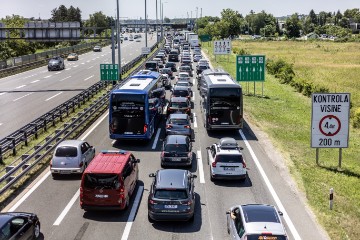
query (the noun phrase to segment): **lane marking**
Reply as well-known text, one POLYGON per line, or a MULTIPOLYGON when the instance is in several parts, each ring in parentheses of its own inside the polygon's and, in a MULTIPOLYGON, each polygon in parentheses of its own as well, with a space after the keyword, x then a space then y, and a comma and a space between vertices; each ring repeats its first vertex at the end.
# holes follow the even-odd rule
POLYGON ((47 70, 43 71, 40 72, 43 73, 48 72, 48 70, 47 70))
POLYGON ((103 120, 109 115, 109 112, 107 112, 94 126, 90 129, 89 130, 84 136, 80 138, 80 140, 84 140, 90 135, 93 130, 94 132, 94 129, 98 127, 103 120))
POLYGON ((91 75, 91 76, 83 80, 85 81, 89 80, 91 78, 95 76, 93 75, 91 75))
POLYGON ((76 66, 72 66, 75 68, 79 66, 80 65, 74 65, 76 66))
POLYGON ((15 203, 8 211, 10 212, 14 212, 29 196, 43 183, 48 176, 50 176, 51 172, 49 169, 48 172, 25 194, 20 198, 20 200, 15 203))
POLYGON ((200 183, 205 183, 205 180, 203 167, 202 158, 201 151, 197 151, 197 160, 199 173, 200 183))
POLYGON ((53 98, 54 98, 63 93, 64 92, 60 92, 51 97, 45 100, 46 101, 48 101, 52 99, 53 98))
POLYGON ((91 61, 89 60, 85 62, 89 63, 91 61))
POLYGON ((25 87, 27 85, 22 85, 17 87, 14 89, 19 89, 25 87))
POLYGON ((67 71, 71 69, 72 68, 66 68, 65 71, 67 71))
POLYGON ((70 201, 66 206, 59 216, 53 224, 53 225, 58 226, 64 218, 71 208, 72 206, 75 202, 79 196, 80 192, 80 189, 77 190, 77 191, 70 201))
POLYGON ((0 123, 0 126, 4 124, 2 123, 0 123))
POLYGON ((90 69, 94 67, 95 66, 91 66, 86 69, 90 69))
POLYGON ((6 94, 6 92, 2 92, 4 93, 0 93, 0 96, 6 94))
POLYGON ((111 143, 111 145, 114 145, 116 142, 116 140, 113 140, 111 143))
POLYGON ((159 137, 161 130, 162 129, 158 128, 155 139, 154 140, 152 147, 153 150, 156 148, 159 137))
POLYGON ((61 81, 63 81, 71 77, 72 76, 67 76, 69 77, 66 77, 60 80, 61 81))
POLYGON ((141 196, 142 196, 144 187, 143 186, 139 186, 132 208, 127 221, 123 234, 121 240, 127 240, 129 236, 131 229, 135 216, 136 213, 140 204, 141 196))
POLYGON ((39 80, 35 80, 30 83, 35 83, 41 81, 39 80))
POLYGON ((258 169, 264 181, 279 209, 279 210, 283 212, 283 216, 295 240, 301 240, 301 238, 290 218, 285 209, 281 201, 272 185, 269 180, 266 174, 259 161, 241 129, 239 132, 244 142, 250 153, 252 158, 258 169))
POLYGON ((34 93, 32 92, 33 93, 29 93, 23 96, 13 100, 14 102, 19 100, 32 94, 34 93))
POLYGON ((193 113, 193 122, 194 128, 195 128, 199 127, 197 125, 197 120, 196 113, 193 113))
POLYGON ((192 101, 195 102, 195 92, 193 92, 192 101))
POLYGON ((81 63, 83 65, 86 63, 81 63))
POLYGON ((97 59, 95 58, 92 59, 93 61, 97 59))
POLYGON ((54 73, 57 75, 62 73, 62 71, 58 71, 60 72, 54 73))
POLYGON ((49 76, 45 76, 44 79, 49 78, 53 75, 47 75, 49 76))

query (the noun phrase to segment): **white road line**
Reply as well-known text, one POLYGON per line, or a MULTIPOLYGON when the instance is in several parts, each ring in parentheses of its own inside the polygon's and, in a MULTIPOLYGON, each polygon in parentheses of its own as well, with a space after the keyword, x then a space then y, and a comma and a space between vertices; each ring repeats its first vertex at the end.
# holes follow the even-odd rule
POLYGON ((45 76, 44 79, 49 78, 53 75, 47 75, 49 76, 45 76))
POLYGON ((89 60, 85 62, 89 63, 91 61, 89 60))
POLYGON ((80 65, 74 65, 76 66, 72 66, 75 68, 79 66, 80 65))
POLYGON ((22 85, 17 87, 14 89, 19 89, 25 87, 27 85, 22 85))
POLYGON ((272 185, 269 180, 265 172, 255 154, 245 136, 241 129, 239 132, 243 140, 251 155, 253 160, 257 167, 265 183, 278 207, 279 210, 283 212, 283 216, 295 240, 301 240, 301 238, 290 218, 285 209, 281 201, 272 185))
POLYGON ((91 76, 83 80, 85 81, 89 80, 91 78, 95 76, 93 75, 91 75, 91 76))
POLYGON ((86 69, 90 69, 94 67, 95 66, 91 66, 86 69))
POLYGON ((192 83, 194 86, 195 84, 195 78, 193 78, 192 83))
POLYGON ((195 101, 195 92, 193 92, 193 94, 192 98, 191 98, 194 103, 195 101))
POLYGON ((116 140, 113 140, 111 143, 111 145, 114 145, 116 142, 116 140))
POLYGON ((96 58, 91 59, 94 60, 96 60, 96 58))
POLYGON ((159 137, 161 130, 162 129, 158 128, 155 139, 154 140, 152 147, 153 150, 156 148, 159 137))
POLYGON ((199 127, 197 125, 197 120, 196 113, 192 113, 193 115, 193 122, 194 128, 195 128, 199 127))
POLYGON ((48 70, 47 70, 43 71, 40 72, 43 73, 48 72, 48 70))
POLYGON ((34 93, 32 92, 33 93, 29 93, 23 96, 13 100, 14 102, 19 100, 32 94, 34 93))
POLYGON ((204 173, 202 159, 201 151, 197 151, 197 157, 198 169, 199 173, 200 183, 205 183, 204 173))
POLYGON ((86 63, 81 63, 83 65, 86 63))
POLYGON ((6 94, 6 92, 2 92, 4 93, 0 93, 0 96, 6 94))
POLYGON ((93 130, 94 132, 94 129, 98 127, 103 120, 109 115, 109 112, 107 112, 91 129, 89 129, 89 131, 85 133, 85 135, 80 138, 80 140, 84 140, 90 135, 93 130))
POLYGON ((63 81, 71 77, 72 76, 67 76, 69 77, 66 77, 60 80, 61 81, 63 81))
POLYGON ((45 100, 46 101, 48 101, 52 99, 53 98, 54 98, 63 93, 64 92, 59 92, 61 93, 58 93, 51 97, 45 100))
POLYGON ((65 71, 67 71, 71 69, 72 68, 66 68, 65 71))
POLYGON ((139 186, 132 208, 127 221, 123 234, 121 240, 127 240, 129 236, 134 219, 139 206, 144 187, 143 186, 139 186))
POLYGON ((56 74, 57 75, 63 73, 60 71, 54 74, 56 74))
POLYGON ((25 194, 20 198, 20 200, 15 203, 8 211, 10 212, 14 212, 29 196, 40 186, 51 173, 49 169, 48 172, 25 194))
POLYGON ((0 123, 0 126, 4 124, 2 123, 0 123))
POLYGON ((41 81, 39 80, 35 80, 30 83, 35 83, 41 81))
POLYGON ((53 224, 53 225, 57 226, 60 225, 61 222, 64 218, 75 202, 79 196, 80 192, 80 189, 77 190, 77 191, 70 201, 66 206, 59 216, 53 224))

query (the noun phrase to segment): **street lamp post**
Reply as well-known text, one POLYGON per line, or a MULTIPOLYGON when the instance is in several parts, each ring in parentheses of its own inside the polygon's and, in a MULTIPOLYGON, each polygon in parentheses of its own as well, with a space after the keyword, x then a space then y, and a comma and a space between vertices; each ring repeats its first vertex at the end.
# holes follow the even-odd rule
POLYGON ((156 26, 155 24, 156 28, 156 42, 158 42, 158 9, 157 0, 156 1, 156 26))
POLYGON ((118 62, 119 78, 120 82, 121 80, 121 75, 122 71, 121 66, 121 52, 120 47, 121 49, 120 40, 120 31, 119 27, 120 23, 119 18, 119 0, 115 0, 117 1, 117 21, 116 23, 117 35, 116 35, 118 47, 118 62))
POLYGON ((148 45, 147 38, 147 6, 146 2, 148 1, 145 0, 145 47, 149 46, 148 45))

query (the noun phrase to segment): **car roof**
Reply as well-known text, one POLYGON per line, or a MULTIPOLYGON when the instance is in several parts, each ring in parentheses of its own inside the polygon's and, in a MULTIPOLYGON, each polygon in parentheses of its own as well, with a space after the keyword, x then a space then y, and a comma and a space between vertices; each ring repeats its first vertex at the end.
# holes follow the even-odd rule
POLYGON ((187 143, 189 139, 188 140, 188 136, 182 135, 168 135, 165 140, 165 143, 168 144, 185 144, 187 143))
POLYGON ((171 97, 170 103, 171 102, 188 102, 188 98, 184 97, 171 97))
POLYGON ((127 151, 120 150, 118 151, 103 151, 95 156, 95 158, 90 162, 89 166, 85 169, 85 173, 107 173, 120 174, 122 171, 125 165, 131 154, 131 153, 127 151))
POLYGON ((187 114, 183 114, 173 113, 175 114, 171 114, 169 115, 169 119, 188 119, 188 115, 187 114))
POLYGON ((63 146, 70 146, 77 147, 83 143, 85 141, 79 140, 66 140, 62 141, 59 145, 58 143, 58 147, 63 146))
POLYGON ((233 139, 235 138, 225 137, 220 139, 219 144, 222 149, 234 149, 238 148, 238 145, 235 139, 233 139))
POLYGON ((248 204, 246 205, 241 205, 241 207, 244 217, 245 222, 249 223, 250 222, 268 222, 279 223, 281 222, 278 213, 275 208, 275 207, 271 205, 259 204, 248 204))
POLYGON ((160 189, 163 188, 178 189, 182 189, 187 188, 187 184, 188 180, 187 178, 188 172, 187 170, 177 169, 162 169, 158 171, 156 175, 156 188, 160 189))
POLYGON ((184 86, 174 86, 173 91, 178 90, 188 90, 188 87, 184 86))

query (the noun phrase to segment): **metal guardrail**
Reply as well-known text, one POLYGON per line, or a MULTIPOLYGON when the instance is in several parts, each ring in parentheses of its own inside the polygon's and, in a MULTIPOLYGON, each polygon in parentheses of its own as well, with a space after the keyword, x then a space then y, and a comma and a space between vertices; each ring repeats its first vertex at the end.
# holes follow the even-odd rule
MULTIPOLYGON (((77 117, 72 118, 70 122, 64 124, 62 129, 58 129, 46 137, 43 141, 15 160, 11 164, 0 170, 0 195, 7 191, 33 168, 51 153, 60 141, 67 138, 75 131, 85 126, 89 118, 95 118, 107 110, 108 101, 111 89, 107 93, 93 103, 90 107, 79 113, 77 117)), ((5 152, 12 150, 16 155, 16 146, 20 144, 28 145, 28 140, 32 135, 36 138, 39 131, 45 130, 51 123, 54 127, 56 121, 62 121, 62 118, 69 115, 69 111, 74 111, 75 107, 84 103, 99 91, 107 86, 109 82, 98 82, 81 93, 30 123, 21 128, 0 141, 0 159, 5 152)), ((143 56, 139 56, 124 66, 125 69, 131 69, 143 59, 143 56)), ((140 70, 144 64, 142 64, 132 71, 132 74, 140 70)), ((125 79, 113 88, 116 88, 121 85, 127 80, 125 79)), ((156 44, 151 47, 152 52, 159 44, 156 44)), ((152 58, 157 52, 147 57, 152 58)))

